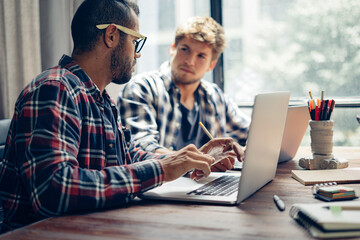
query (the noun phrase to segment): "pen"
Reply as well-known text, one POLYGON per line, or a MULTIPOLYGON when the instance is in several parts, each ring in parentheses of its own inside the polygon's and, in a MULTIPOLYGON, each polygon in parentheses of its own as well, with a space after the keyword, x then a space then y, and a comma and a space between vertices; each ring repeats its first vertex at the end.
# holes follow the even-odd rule
POLYGON ((329 103, 328 105, 329 100, 324 100, 324 107, 322 117, 320 120, 327 120, 327 118, 329 107, 329 103))
POLYGON ((331 104, 329 108, 327 119, 328 120, 330 120, 332 112, 334 108, 335 104, 335 100, 331 100, 331 104))
MULTIPOLYGON (((213 137, 210 133, 202 123, 203 122, 199 122, 200 127, 201 127, 210 139, 213 139, 213 137)), ((210 165, 214 165, 222 160, 221 158, 217 160, 213 163, 210 165)))
POLYGON ((276 195, 275 196, 274 194, 273 199, 277 207, 280 211, 284 211, 285 209, 285 205, 283 201, 276 195))
POLYGON ((210 133, 202 123, 203 122, 199 122, 200 127, 201 127, 210 139, 213 139, 213 137, 210 133))
POLYGON ((315 108, 315 121, 319 121, 320 117, 319 119, 319 108, 317 105, 315 108))
POLYGON ((321 100, 320 113, 319 121, 320 120, 324 119, 323 118, 324 111, 324 107, 325 101, 323 100, 321 100))

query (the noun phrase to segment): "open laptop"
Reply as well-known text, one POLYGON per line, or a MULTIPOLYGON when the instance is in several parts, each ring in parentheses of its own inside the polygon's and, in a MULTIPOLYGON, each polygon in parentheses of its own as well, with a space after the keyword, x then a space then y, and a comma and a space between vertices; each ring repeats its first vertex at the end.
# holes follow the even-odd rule
MULTIPOLYGON (((308 107, 304 105, 305 106, 293 106, 288 108, 285 126, 283 137, 279 156, 278 163, 282 163, 293 159, 295 156, 303 138, 309 125, 310 115, 308 109, 308 107)), ((243 164, 242 162, 236 161, 234 166, 234 170, 242 170, 243 164)))
POLYGON ((304 105, 305 106, 299 106, 289 107, 288 109, 285 127, 284 132, 279 158, 279 163, 285 162, 293 159, 299 147, 307 129, 309 125, 310 116, 309 112, 308 107, 304 105))
POLYGON ((192 180, 188 177, 184 176, 141 194, 141 198, 183 201, 200 202, 229 205, 238 204, 250 196, 274 178, 276 172, 278 160, 288 108, 288 103, 290 94, 287 92, 280 92, 276 93, 268 93, 260 94, 255 97, 254 105, 249 133, 242 172, 213 172, 206 178, 201 179, 197 181, 192 180), (225 178, 224 183, 235 183, 231 186, 225 186, 222 188, 228 192, 219 196, 216 191, 214 192, 210 182, 225 178))

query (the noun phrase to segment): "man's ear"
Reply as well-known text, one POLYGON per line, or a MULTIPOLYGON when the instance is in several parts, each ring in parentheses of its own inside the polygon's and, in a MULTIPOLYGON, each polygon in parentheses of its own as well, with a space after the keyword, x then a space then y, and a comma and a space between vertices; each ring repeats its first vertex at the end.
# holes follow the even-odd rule
POLYGON ((104 41, 105 45, 109 48, 115 47, 118 41, 118 36, 117 31, 118 31, 115 25, 111 24, 106 28, 104 36, 104 41))
POLYGON ((216 60, 212 60, 209 67, 208 71, 210 71, 214 69, 217 63, 217 58, 216 60))
POLYGON ((170 56, 172 56, 175 50, 175 44, 174 42, 171 46, 170 52, 170 56))

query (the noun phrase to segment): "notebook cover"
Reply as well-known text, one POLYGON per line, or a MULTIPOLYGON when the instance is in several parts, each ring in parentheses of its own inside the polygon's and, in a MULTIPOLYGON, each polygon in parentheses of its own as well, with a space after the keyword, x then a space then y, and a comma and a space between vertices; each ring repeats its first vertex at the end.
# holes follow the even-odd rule
POLYGON ((294 204, 291 208, 289 214, 294 219, 304 227, 310 232, 312 236, 322 238, 353 236, 360 236, 360 215, 358 214, 358 210, 344 210, 339 213, 334 213, 326 207, 331 206, 360 206, 360 202, 349 202, 345 203, 336 203, 294 204))
POLYGON ((292 177, 301 183, 305 185, 311 185, 320 183, 333 182, 337 182, 338 184, 343 183, 360 183, 360 168, 346 168, 345 169, 341 169, 319 170, 291 170, 292 177))

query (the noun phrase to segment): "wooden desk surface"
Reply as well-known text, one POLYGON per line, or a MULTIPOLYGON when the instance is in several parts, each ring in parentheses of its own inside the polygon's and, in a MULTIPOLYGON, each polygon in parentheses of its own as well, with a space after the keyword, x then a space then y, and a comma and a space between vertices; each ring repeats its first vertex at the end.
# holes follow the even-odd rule
MULTIPOLYGON (((59 217, 54 217, 2 235, 0 239, 62 239, 163 239, 208 239, 262 239, 266 238, 273 239, 311 239, 310 235, 289 216, 289 209, 293 203, 312 203, 321 202, 313 197, 311 191, 311 186, 305 186, 291 178, 290 170, 299 168, 296 161, 291 161, 279 165, 275 179, 238 206, 226 206, 195 204, 185 204, 181 203, 143 200, 137 200, 123 208, 108 210, 92 213, 59 217), (276 207, 272 199, 274 194, 280 196, 286 204, 286 211, 280 212, 276 207)), ((346 147, 334 147, 334 154, 338 157, 348 158, 350 167, 360 167, 360 148, 346 147)), ((295 159, 309 155, 311 149, 301 147, 295 159)), ((360 193, 360 184, 348 184, 356 189, 358 196, 360 193)))

